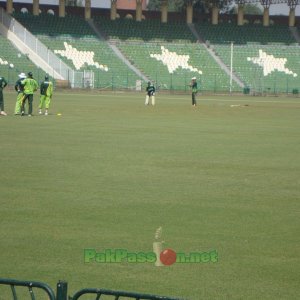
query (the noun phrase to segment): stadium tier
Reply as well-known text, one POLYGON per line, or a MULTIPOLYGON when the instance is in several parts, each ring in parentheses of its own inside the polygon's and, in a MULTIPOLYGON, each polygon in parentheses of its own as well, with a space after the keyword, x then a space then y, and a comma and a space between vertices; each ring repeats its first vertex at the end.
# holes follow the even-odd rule
MULTIPOLYGON (((197 76, 201 84, 201 89, 207 91, 229 91, 229 77, 219 66, 206 50, 204 46, 198 43, 186 23, 180 22, 163 24, 158 20, 145 20, 138 23, 132 20, 120 20, 112 21, 99 17, 94 20, 96 25, 106 38, 115 40, 118 47, 127 59, 146 75, 147 77, 156 82, 161 89, 182 90, 188 90, 188 85, 192 77, 197 76)), ((238 90, 242 89, 233 83, 233 89, 238 90)))
POLYGON ((106 18, 100 17, 95 17, 94 20, 95 24, 100 28, 107 38, 112 39, 124 40, 128 41, 132 41, 140 40, 148 42, 181 42, 185 43, 196 42, 195 38, 185 23, 181 22, 162 23, 158 20, 144 20, 141 22, 137 22, 131 19, 119 19, 112 21, 106 18))
POLYGON ((213 25, 205 23, 195 24, 197 30, 205 41, 208 41, 212 44, 221 44, 233 42, 236 44, 240 44, 255 43, 262 44, 275 43, 292 44, 296 43, 296 42, 291 33, 288 26, 275 25, 267 27, 260 25, 250 25, 238 26, 235 24, 225 24, 213 25))
POLYGON ((48 14, 42 14, 38 16, 34 16, 28 13, 14 13, 13 16, 15 18, 25 27, 33 34, 43 34, 51 36, 59 36, 63 34, 71 35, 75 37, 88 36, 95 36, 95 34, 88 24, 85 20, 76 16, 68 15, 62 18, 48 14))
POLYGON ((30 71, 33 72, 34 76, 37 80, 43 80, 44 78, 45 72, 32 63, 32 61, 25 55, 20 53, 13 45, 10 41, 0 34, 0 75, 3 76, 8 80, 9 84, 13 84, 17 81, 18 77, 17 75, 22 72, 26 73, 30 71))
MULTIPOLYGON (((270 92, 275 93, 281 92, 284 93, 290 93, 299 88, 299 84, 300 66, 299 62, 300 48, 299 46, 267 45, 234 45, 233 50, 233 64, 235 72, 246 84, 250 88, 254 91, 261 93, 266 93, 270 92)), ((229 67, 231 58, 231 49, 230 45, 214 45, 215 52, 220 56, 229 67)))
POLYGON ((75 70, 82 71, 93 71, 94 77, 94 87, 99 88, 135 88, 136 81, 140 79, 122 60, 118 58, 105 41, 98 38, 95 33, 84 19, 78 17, 74 17, 69 16, 65 18, 61 18, 50 15, 46 15, 34 16, 26 14, 16 14, 15 18, 30 31, 36 35, 39 39, 42 42, 61 58, 65 63, 75 70))
MULTIPOLYGON (((107 18, 96 16, 93 21, 96 27, 105 39, 100 39, 90 26, 84 19, 77 16, 67 16, 63 18, 50 15, 33 16, 29 14, 14 14, 17 19, 72 68, 79 71, 93 71, 94 76, 93 81, 96 88, 114 87, 119 88, 135 88, 139 77, 112 49, 108 44, 113 42, 130 63, 149 79, 154 81, 162 89, 187 91, 191 77, 197 77, 203 91, 230 91, 230 77, 210 54, 205 46, 197 41, 190 29, 184 22, 162 24, 159 20, 144 20, 138 23, 131 19, 119 19, 112 21, 107 18)), ((233 72, 245 85, 254 91, 261 92, 291 92, 299 88, 299 80, 300 68, 296 58, 300 53, 295 41, 288 27, 276 25, 268 27, 257 25, 236 26, 235 24, 220 24, 216 26, 204 23, 195 25, 196 30, 204 41, 215 53, 226 66, 230 69, 231 53, 230 43, 234 43, 233 60, 233 72)), ((231 91, 242 91, 243 88, 233 81, 231 91)))
MULTIPOLYGON (((144 43, 140 44, 136 43, 119 42, 118 46, 124 54, 131 61, 149 77, 157 83, 161 89, 187 90, 192 77, 196 76, 201 86, 201 90, 206 91, 220 91, 229 90, 229 77, 220 67, 208 53, 203 45, 195 43, 186 44, 164 43, 144 43)), ((241 89, 235 84, 233 85, 234 90, 241 89)))
POLYGON ((298 74, 300 74, 300 67, 296 57, 300 55, 300 50, 287 26, 276 26, 264 27, 261 25, 252 25, 238 26, 230 24, 224 24, 216 26, 205 24, 196 24, 196 28, 200 35, 204 40, 215 52, 226 65, 230 68, 231 60, 231 41, 233 44, 233 69, 236 75, 252 90, 259 93, 278 92, 291 92, 299 88, 299 81, 298 74))

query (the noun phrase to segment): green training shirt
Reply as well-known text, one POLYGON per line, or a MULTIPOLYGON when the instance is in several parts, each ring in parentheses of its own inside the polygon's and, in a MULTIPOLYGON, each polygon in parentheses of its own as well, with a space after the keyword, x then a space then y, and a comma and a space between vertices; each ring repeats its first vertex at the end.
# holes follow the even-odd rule
POLYGON ((32 78, 28 78, 24 79, 21 83, 24 87, 24 94, 33 94, 38 88, 38 83, 32 78))

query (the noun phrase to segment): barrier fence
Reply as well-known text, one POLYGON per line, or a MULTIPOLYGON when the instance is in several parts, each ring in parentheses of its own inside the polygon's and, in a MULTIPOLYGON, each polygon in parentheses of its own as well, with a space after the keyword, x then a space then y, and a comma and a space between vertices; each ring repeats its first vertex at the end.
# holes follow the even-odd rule
MULTIPOLYGON (((0 278, 0 285, 10 286, 12 300, 20 300, 23 298, 19 298, 15 287, 23 287, 28 289, 29 296, 31 300, 46 299, 44 298, 37 298, 37 290, 44 292, 48 297, 49 300, 78 300, 81 296, 88 295, 95 295, 95 300, 104 299, 100 296, 112 296, 111 299, 118 300, 126 299, 145 300, 181 300, 178 298, 174 298, 163 296, 154 295, 138 293, 134 292, 118 291, 108 290, 104 289, 88 288, 77 291, 73 296, 68 296, 68 283, 64 281, 58 281, 56 288, 57 288, 56 293, 53 290, 48 284, 42 282, 28 281, 24 281, 12 279, 8 279, 0 278)), ((10 300, 7 297, 6 300, 10 300)))
MULTIPOLYGON (((74 87, 81 89, 117 90, 140 91, 144 91, 146 86, 146 82, 130 72, 123 74, 111 71, 105 73, 100 70, 85 70, 83 71, 74 71, 70 74, 74 86, 68 81, 65 81, 64 87, 74 87)), ((300 88, 290 76, 275 78, 271 81, 263 78, 255 78, 248 84, 243 87, 234 86, 231 92, 235 92, 254 95, 261 95, 268 94, 272 95, 281 94, 291 94, 298 95, 300 88)), ((191 91, 189 86, 191 79, 189 74, 184 74, 180 76, 174 74, 169 76, 162 76, 158 72, 151 81, 155 84, 157 91, 186 92, 191 91)), ((0 76, 4 77, 10 85, 14 85, 18 78, 18 74, 22 72, 26 73, 29 71, 33 72, 35 79, 39 82, 44 81, 45 71, 37 67, 20 68, 16 63, 13 68, 8 65, 0 65, 0 76)), ((230 93, 230 85, 225 83, 219 77, 216 73, 208 82, 204 76, 200 76, 197 80, 200 91, 214 93, 230 93)), ((59 85, 59 81, 54 80, 54 85, 59 85)), ((48 74, 52 79, 54 74, 48 74)))

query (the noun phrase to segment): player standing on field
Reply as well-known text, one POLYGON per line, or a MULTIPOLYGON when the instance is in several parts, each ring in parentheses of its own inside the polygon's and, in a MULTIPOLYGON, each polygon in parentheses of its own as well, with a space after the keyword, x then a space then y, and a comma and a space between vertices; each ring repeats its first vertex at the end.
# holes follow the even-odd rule
POLYGON ((3 89, 7 86, 7 82, 4 77, 1 77, 0 75, 0 115, 6 116, 7 115, 4 110, 4 104, 3 89))
POLYGON ((33 94, 38 88, 38 84, 34 78, 33 80, 33 76, 32 72, 29 72, 27 78, 21 81, 21 83, 24 87, 24 96, 22 100, 22 110, 21 115, 24 116, 25 112, 25 102, 28 98, 29 109, 28 107, 28 116, 32 116, 32 108, 33 98, 33 94))
POLYGON ((155 104, 155 88, 153 84, 149 81, 147 86, 146 89, 146 94, 147 92, 146 96, 145 105, 148 105, 149 103, 149 99, 151 96, 152 106, 156 105, 155 104))
POLYGON ((196 82, 196 77, 193 77, 191 82, 189 86, 191 87, 192 91, 192 105, 195 106, 197 105, 196 100, 196 95, 198 91, 197 80, 196 82))
POLYGON ((17 95, 17 99, 15 107, 15 115, 17 115, 21 113, 21 109, 23 96, 24 87, 21 83, 26 77, 25 73, 20 73, 18 76, 19 78, 15 84, 15 90, 16 90, 18 94, 17 95))
POLYGON ((45 105, 45 115, 48 115, 48 111, 49 107, 53 92, 53 84, 49 79, 48 75, 45 76, 45 81, 42 82, 40 86, 40 92, 41 94, 40 99, 39 110, 39 114, 42 114, 42 110, 45 105))

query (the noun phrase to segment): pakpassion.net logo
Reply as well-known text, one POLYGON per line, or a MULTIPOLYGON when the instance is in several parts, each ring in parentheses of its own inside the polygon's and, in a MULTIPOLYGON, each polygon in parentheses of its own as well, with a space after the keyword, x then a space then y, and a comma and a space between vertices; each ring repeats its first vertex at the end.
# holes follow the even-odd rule
POLYGON ((98 252, 93 248, 84 249, 84 263, 125 263, 123 262, 131 263, 153 263, 157 266, 169 266, 175 263, 214 263, 218 262, 218 254, 216 250, 213 250, 205 252, 192 252, 188 253, 180 252, 176 252, 169 248, 163 250, 164 241, 161 241, 162 232, 162 228, 160 226, 156 231, 155 236, 155 240, 153 243, 153 252, 130 252, 125 249, 106 249, 102 252, 98 252))
POLYGON ((130 252, 125 249, 106 249, 101 252, 97 252, 96 249, 84 249, 84 263, 120 263, 124 262, 131 263, 155 263, 156 266, 169 266, 175 263, 206 263, 210 262, 214 263, 218 261, 218 254, 216 250, 214 250, 207 252, 189 252, 191 253, 176 252, 173 250, 168 248, 160 252, 158 257, 155 252, 130 252))

